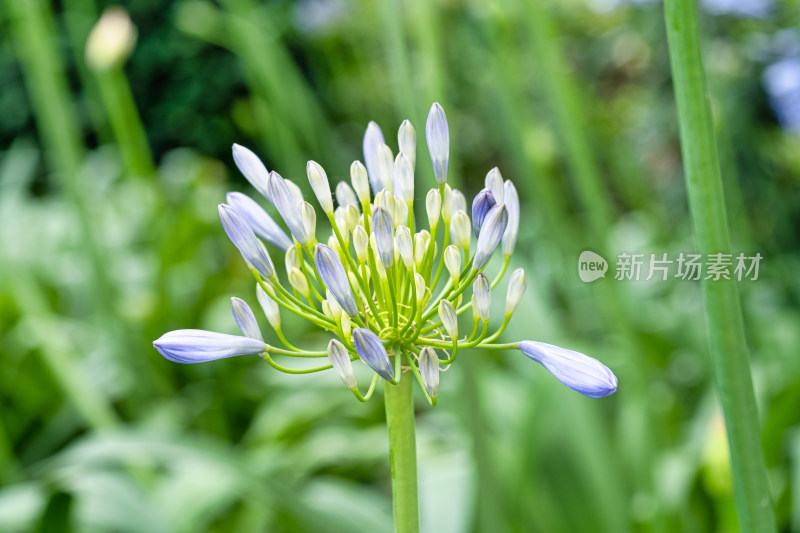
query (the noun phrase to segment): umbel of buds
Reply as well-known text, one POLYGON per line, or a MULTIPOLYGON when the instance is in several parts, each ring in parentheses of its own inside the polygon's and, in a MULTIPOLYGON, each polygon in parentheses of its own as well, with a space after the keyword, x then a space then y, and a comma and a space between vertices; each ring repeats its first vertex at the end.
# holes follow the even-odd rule
POLYGON ((327 174, 320 164, 309 160, 306 169, 309 183, 332 234, 320 243, 317 214, 295 183, 268 169, 252 151, 234 144, 232 157, 240 171, 277 211, 288 233, 254 200, 239 192, 227 193, 227 203, 219 205, 219 215, 225 232, 241 254, 256 280, 257 299, 281 346, 266 344, 251 308, 240 298, 232 298, 232 311, 242 336, 195 330, 170 331, 153 343, 165 358, 181 363, 196 363, 242 355, 258 355, 278 371, 301 374, 333 369, 358 399, 366 402, 380 379, 394 383, 413 374, 432 405, 437 402, 441 371, 451 366, 459 352, 467 348, 518 349, 568 387, 593 399, 615 393, 618 381, 612 372, 597 360, 577 352, 536 341, 495 344, 521 302, 526 286, 525 272, 520 268, 513 271, 507 286, 504 313, 492 313, 492 294, 508 269, 517 239, 521 209, 515 186, 494 168, 487 174, 484 187, 472 200, 470 213, 465 195, 448 185, 450 131, 444 109, 436 102, 429 112, 425 131, 436 187, 424 194, 415 192, 416 134, 409 121, 402 122, 398 134, 399 153, 394 156, 378 125, 370 121, 363 140, 364 162, 356 161, 350 166, 350 183, 339 181, 332 194, 327 174), (286 339, 281 327, 281 311, 297 314, 331 335, 326 350, 302 349, 286 339), (373 377, 367 393, 361 395, 354 362, 373 377), (284 257, 285 273, 279 275, 263 241, 284 257), (498 248, 503 260, 493 278, 485 272, 498 248), (298 361, 324 360, 315 366, 285 366, 277 357, 298 361), (426 198, 422 217, 415 216, 416 197, 426 198), (471 310, 472 327, 459 327, 463 315, 471 310), (492 315, 500 322, 495 332, 488 332, 492 315))

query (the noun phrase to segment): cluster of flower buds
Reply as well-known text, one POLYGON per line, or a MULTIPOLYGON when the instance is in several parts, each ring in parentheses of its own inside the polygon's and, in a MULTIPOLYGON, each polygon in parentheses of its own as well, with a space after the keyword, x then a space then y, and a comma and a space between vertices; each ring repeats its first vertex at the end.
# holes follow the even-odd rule
POLYGON ((521 300, 526 287, 525 271, 519 268, 510 275, 503 318, 495 332, 489 333, 493 291, 507 271, 518 235, 520 208, 516 187, 494 168, 486 175, 485 188, 476 195, 470 209, 463 194, 447 184, 449 161, 449 129, 444 111, 438 103, 429 110, 425 133, 437 186, 426 193, 424 210, 427 229, 415 212, 416 133, 408 120, 401 124, 398 134, 399 152, 395 158, 378 125, 370 121, 363 142, 364 164, 356 160, 350 167, 350 184, 343 180, 335 186, 335 200, 324 168, 314 161, 307 162, 307 178, 333 233, 323 243, 317 239, 317 214, 295 183, 266 168, 259 158, 247 148, 234 144, 233 160, 249 182, 277 209, 291 237, 253 200, 244 194, 231 192, 218 209, 223 228, 256 277, 258 301, 283 347, 265 344, 251 307, 237 297, 232 300, 233 315, 244 337, 194 330, 170 331, 153 344, 168 359, 182 363, 193 363, 239 355, 258 354, 278 370, 291 373, 308 373, 333 368, 347 387, 362 401, 370 397, 380 378, 396 384, 406 370, 415 376, 432 405, 438 397, 440 372, 454 362, 459 351, 468 348, 517 349, 541 364, 563 384, 589 397, 603 397, 616 391, 617 378, 596 359, 552 345, 530 341, 495 345, 521 300), (281 331, 280 308, 303 317, 333 335, 325 351, 304 350, 290 343, 281 331), (275 361, 275 355, 301 358, 328 357, 326 365, 308 368, 289 368, 275 361), (361 395, 352 365, 359 360, 375 372, 368 393, 361 395), (281 282, 263 240, 284 253, 286 285, 281 282), (485 274, 486 265, 499 247, 503 263, 492 280, 485 274), (459 316, 471 310, 472 327, 461 329, 459 316))

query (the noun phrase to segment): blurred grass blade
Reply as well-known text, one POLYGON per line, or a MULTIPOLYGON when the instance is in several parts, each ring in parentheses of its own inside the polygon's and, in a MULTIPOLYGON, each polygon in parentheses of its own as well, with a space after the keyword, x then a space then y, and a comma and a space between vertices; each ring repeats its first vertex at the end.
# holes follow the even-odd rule
MULTIPOLYGON (((737 285, 735 280, 704 281, 705 308, 713 370, 725 419, 730 447, 736 505, 742 531, 759 533, 775 531, 776 527, 760 436, 759 426, 737 285)), ((665 11, 668 41, 678 113, 686 183, 697 249, 701 253, 730 253, 730 240, 715 138, 700 47, 697 7, 693 0, 665 0, 665 11)))

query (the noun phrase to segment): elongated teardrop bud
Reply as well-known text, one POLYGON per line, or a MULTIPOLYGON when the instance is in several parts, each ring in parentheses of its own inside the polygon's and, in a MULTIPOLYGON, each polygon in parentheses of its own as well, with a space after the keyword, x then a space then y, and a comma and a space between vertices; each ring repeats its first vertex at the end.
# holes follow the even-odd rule
POLYGON ((248 304, 239 298, 233 297, 231 299, 232 312, 234 319, 242 333, 247 337, 263 341, 263 338, 254 315, 248 304))
POLYGON ((328 357, 333 367, 345 385, 351 390, 355 390, 357 385, 350 356, 343 344, 338 339, 331 339, 327 348, 328 357))
POLYGON ((489 280, 483 273, 479 273, 476 277, 473 283, 473 294, 479 317, 484 322, 489 320, 491 308, 491 285, 489 280))
POLYGON ((486 264, 498 245, 506 228, 508 220, 508 214, 506 206, 502 204, 498 204, 490 210, 485 219, 481 229, 476 248, 472 269, 474 271, 480 271, 486 264))
POLYGON ((520 215, 520 207, 518 195, 515 187, 511 181, 507 180, 504 185, 504 202, 508 210, 508 222, 507 227, 502 239, 502 253, 507 260, 513 253, 517 239, 519 227, 520 215))
POLYGON ((439 219, 441 214, 442 202, 441 196, 439 190, 435 189, 431 189, 426 196, 426 210, 430 228, 432 229, 438 226, 439 219))
POLYGON ((524 269, 522 268, 517 268, 512 274, 510 278, 507 291, 507 295, 505 307, 505 312, 506 316, 510 316, 519 304, 527 286, 524 269))
POLYGON ((543 366, 564 385, 590 398, 600 398, 614 393, 617 388, 618 381, 614 373, 599 361, 584 354, 549 344, 532 341, 524 341, 519 343, 520 350, 527 356, 543 366))
POLYGON ((457 284, 460 276, 462 261, 462 256, 461 249, 455 245, 450 245, 445 249, 444 256, 445 265, 454 283, 457 284))
POLYGON ((487 174, 485 181, 485 187, 490 190, 497 203, 504 203, 504 184, 502 176, 498 168, 494 166, 487 174))
POLYGON ((218 209, 220 218, 223 228, 230 239, 240 252, 244 258, 259 274, 265 281, 273 276, 274 270, 270 259, 265 249, 258 240, 250 227, 240 215, 231 207, 225 204, 219 204, 218 209))
POLYGON ((458 336, 458 330, 457 315, 452 303, 448 300, 441 300, 438 309, 439 317, 448 335, 455 340, 458 336))
POLYGON ((414 172, 412 164, 408 157, 401 151, 395 160, 394 165, 394 193, 402 198, 406 202, 412 202, 414 198, 414 172))
POLYGON ((479 235, 483 221, 491 208, 495 206, 497 202, 489 189, 483 189, 475 198, 472 205, 472 219, 473 229, 476 239, 479 235))
POLYGON ((266 344, 260 340, 242 336, 237 336, 201 330, 189 329, 171 331, 163 335, 153 343, 157 351, 166 358, 174 362, 186 364, 193 364, 242 355, 260 354, 266 350, 266 344))
POLYGON ((280 317, 280 312, 278 304, 264 291, 260 284, 256 284, 257 299, 266 317, 272 328, 276 330, 280 329, 281 324, 280 317))
POLYGON ((434 349, 430 347, 423 347, 420 353, 419 366, 420 376, 426 392, 433 401, 438 397, 439 387, 439 359, 434 349))
POLYGON ((240 171, 256 190, 269 200, 271 198, 268 187, 269 177, 269 172, 260 159, 252 151, 245 147, 237 144, 233 144, 232 149, 233 158, 236 165, 240 171))
POLYGON ((352 186, 361 204, 369 202, 370 198, 370 188, 367 174, 367 170, 361 162, 356 160, 351 164, 350 171, 352 186))
POLYGON ((355 193, 348 183, 344 181, 340 181, 337 185, 335 190, 336 198, 338 205, 344 207, 351 205, 358 207, 358 200, 355 193))
POLYGON ((394 226, 391 216, 387 210, 382 207, 377 207, 373 212, 373 235, 374 235, 380 260, 384 267, 388 269, 393 264, 394 258, 394 226))
POLYGON ((308 236, 301 215, 301 204, 297 196, 284 179, 277 174, 273 172, 269 181, 269 190, 273 203, 283 219, 293 236, 301 245, 305 245, 308 241, 308 236))
POLYGON ((280 227, 266 212, 260 205, 248 196, 242 193, 236 192, 229 192, 226 196, 227 201, 245 221, 255 233, 285 252, 293 244, 280 227))
POLYGON ((358 309, 349 283, 349 279, 338 255, 329 247, 323 244, 318 244, 315 249, 314 256, 314 260, 317 271, 322 281, 342 308, 349 316, 353 317, 358 314, 358 309))
POLYGON ((368 172, 368 176, 374 195, 384 189, 382 177, 380 174, 378 159, 378 146, 386 143, 385 142, 381 129, 375 122, 370 121, 368 125, 364 136, 363 145, 364 162, 368 172))
POLYGON ((412 270, 414 263, 412 238, 407 227, 400 225, 396 230, 395 239, 396 248, 401 259, 407 270, 412 270))
POLYGON ((414 128, 408 120, 404 120, 401 125, 398 131, 398 143, 399 151, 405 154, 409 161, 411 166, 412 172, 415 167, 416 159, 416 134, 414 128))
POLYGON ((327 215, 332 215, 334 207, 330 187, 327 176, 323 168, 317 163, 313 161, 307 161, 307 174, 309 182, 322 209, 327 215))
POLYGON ((358 355, 364 362, 384 379, 391 382, 394 378, 394 370, 380 338, 373 332, 364 328, 355 328, 353 331, 353 339, 355 348, 358 355))
POLYGON ((445 113, 441 106, 437 103, 434 103, 429 112, 426 124, 426 138, 436 180, 440 184, 445 183, 447 179, 449 162, 449 129, 445 113))

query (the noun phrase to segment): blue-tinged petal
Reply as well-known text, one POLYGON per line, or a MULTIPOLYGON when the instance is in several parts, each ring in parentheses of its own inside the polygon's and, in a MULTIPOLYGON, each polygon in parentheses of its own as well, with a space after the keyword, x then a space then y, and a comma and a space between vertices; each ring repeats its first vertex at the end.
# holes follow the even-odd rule
POLYGON ((153 343, 157 351, 166 358, 177 363, 190 364, 204 362, 241 355, 259 354, 265 351, 266 345, 262 340, 201 330, 189 329, 168 332, 153 343))
POLYGON ((292 242, 280 227, 266 212, 260 205, 247 195, 239 192, 229 192, 226 197, 227 201, 247 223, 255 233, 283 251, 284 252, 292 246, 292 242))
POLYGON ((439 359, 434 349, 430 347, 424 347, 421 351, 419 361, 419 366, 420 376, 426 391, 431 400, 435 400, 438 396, 440 379, 439 372, 439 359))
POLYGON ((473 283, 473 295, 475 299, 474 305, 476 306, 476 310, 481 320, 488 321, 490 317, 491 307, 491 285, 489 280, 483 273, 479 273, 476 277, 473 283))
POLYGON ((294 238, 303 246, 308 242, 308 236, 301 216, 302 202, 302 196, 298 196, 298 192, 291 187, 281 176, 273 172, 269 180, 269 191, 274 205, 279 212, 294 238))
POLYGON ((263 341, 263 338, 254 315, 251 309, 246 302, 239 298, 232 297, 231 302, 234 319, 242 333, 247 337, 263 341))
POLYGON ((353 338, 356 351, 362 360, 385 380, 390 381, 394 380, 394 371, 388 355, 379 337, 370 330, 362 328, 355 328, 353 331, 353 338))
POLYGON ((472 270, 475 271, 480 271, 486 264, 501 240, 506 228, 508 220, 508 212, 505 204, 499 204, 490 209, 483 222, 476 247, 472 270))
POLYGON ((342 308, 349 316, 353 317, 358 314, 358 309, 349 282, 346 272, 337 253, 329 247, 323 244, 317 244, 314 253, 314 260, 317 271, 322 281, 333 296, 342 308))
POLYGON ((267 198, 270 198, 268 189, 269 173, 262 162, 252 151, 247 148, 237 144, 233 144, 232 149, 233 158, 238 168, 255 189, 267 198))
POLYGON ((449 129, 445 113, 440 104, 434 103, 430 109, 426 124, 426 138, 436 180, 438 184, 446 183, 449 163, 449 129))
POLYGON ((336 339, 331 339, 327 349, 329 360, 339 376, 346 386, 351 390, 356 389, 357 384, 352 365, 350 355, 342 343, 336 339))
POLYGON ((256 269, 264 280, 271 278, 274 272, 273 266, 264 246, 257 238, 243 217, 231 206, 221 203, 218 208, 220 218, 223 228, 230 239, 240 252, 244 258, 252 267, 256 269))
POLYGON ((490 209, 495 206, 497 202, 489 189, 483 189, 475 198, 472 205, 472 223, 475 236, 478 237, 484 220, 490 209))
POLYGON ((380 128, 376 123, 371 121, 368 125, 364 136, 363 143, 364 162, 367 169, 368 177, 374 194, 376 194, 385 188, 384 181, 380 168, 378 147, 386 142, 380 128))
POLYGON ((588 397, 597 398, 609 395, 616 391, 618 382, 612 371, 596 359, 574 351, 544 343, 532 341, 524 341, 519 343, 519 348, 525 355, 541 364, 564 385, 588 397))
POLYGON ((386 269, 393 265, 394 258, 394 224, 391 216, 388 210, 382 207, 378 207, 373 210, 373 215, 372 219, 373 225, 373 232, 381 262, 386 269))

